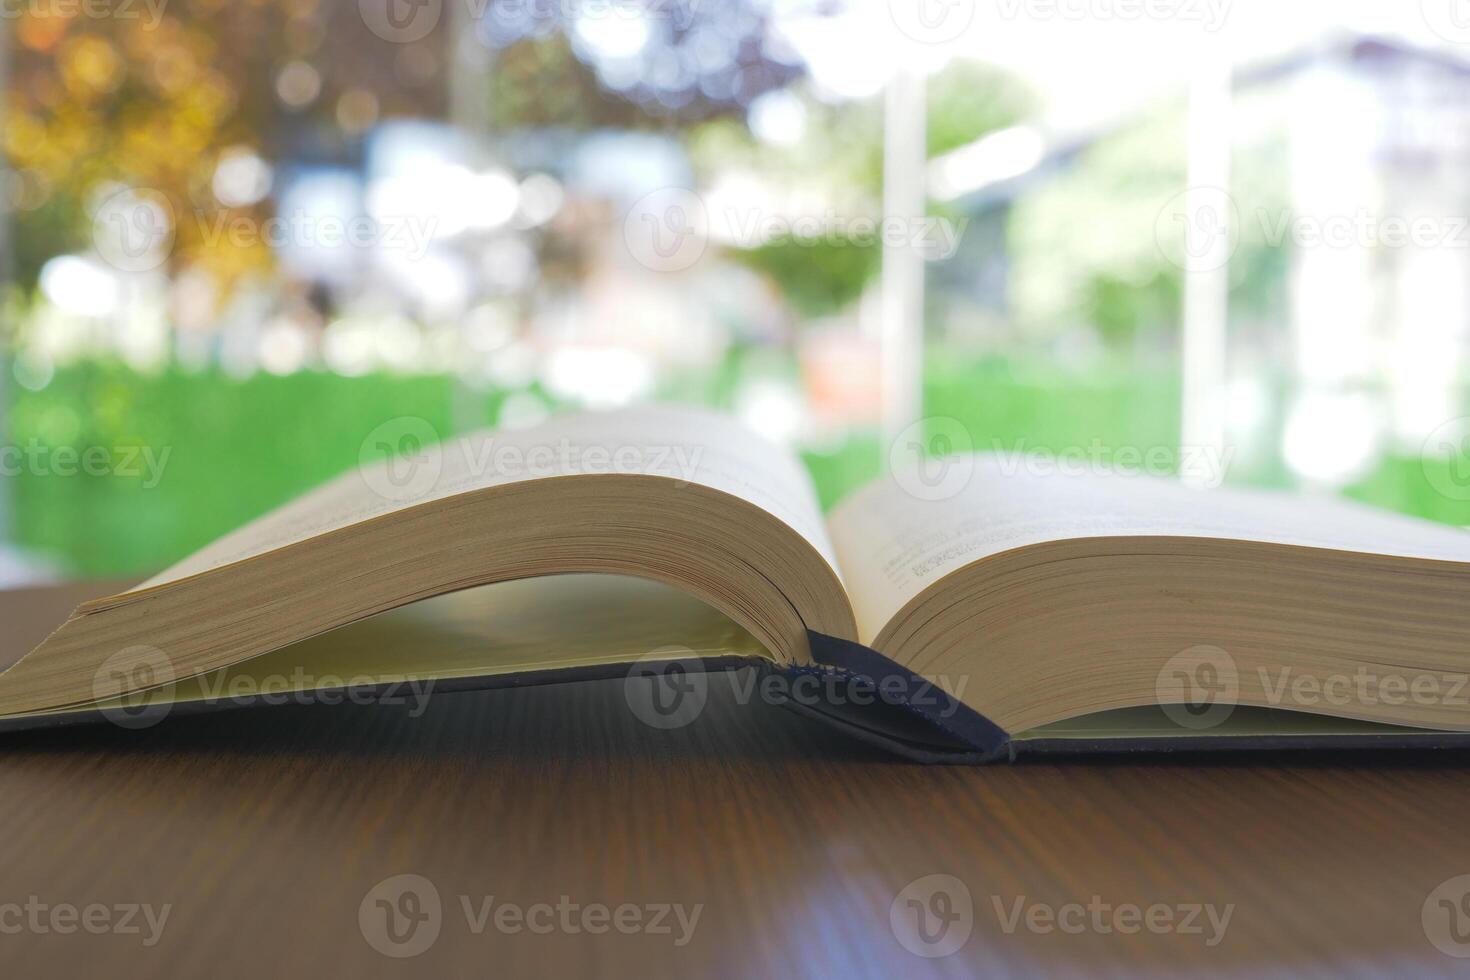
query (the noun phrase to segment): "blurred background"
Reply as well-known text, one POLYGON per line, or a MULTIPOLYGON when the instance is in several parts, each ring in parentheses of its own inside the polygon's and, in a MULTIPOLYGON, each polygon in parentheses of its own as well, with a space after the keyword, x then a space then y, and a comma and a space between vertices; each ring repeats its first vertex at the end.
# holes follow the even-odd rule
POLYGON ((526 425, 557 411, 663 400, 712 404, 801 453, 826 505, 884 469, 897 450, 1001 449, 1092 468, 1177 473, 1194 484, 1251 484, 1342 494, 1450 524, 1470 525, 1470 18, 1451 0, 1385 4, 1163 0, 11 0, 0 14, 0 582, 151 572, 357 462, 366 433, 394 416, 422 416, 444 436, 489 425, 526 425))

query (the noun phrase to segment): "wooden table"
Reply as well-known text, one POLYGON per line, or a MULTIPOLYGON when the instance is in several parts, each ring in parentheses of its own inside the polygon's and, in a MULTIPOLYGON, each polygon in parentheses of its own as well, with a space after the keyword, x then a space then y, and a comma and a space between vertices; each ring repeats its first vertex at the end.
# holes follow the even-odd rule
MULTIPOLYGON (((0 774, 0 971, 5 976, 253 976, 398 975, 868 976, 997 974, 1236 975, 1450 974, 1470 969, 1433 945, 1420 916, 1440 883, 1470 871, 1470 788, 1465 757, 1231 759, 949 768, 898 763, 775 706, 737 704, 714 683, 708 709, 689 727, 660 732, 635 719, 618 683, 583 683, 538 689, 439 695, 417 719, 402 706, 278 707, 177 719, 140 732, 104 725, 5 736, 0 774), (913 898, 949 918, 950 932, 932 929, 940 944, 962 939, 964 890, 973 908, 964 945, 947 958, 920 958, 900 942, 934 953, 915 936, 913 898), (142 912, 137 933, 116 931, 130 905, 170 911, 154 946, 142 912), (96 933, 57 931, 92 905, 96 933), (437 918, 423 884, 393 876, 421 875, 440 897, 437 918), (1200 932, 1179 931, 1193 907, 1200 932), (1230 909, 1223 935, 1208 923, 1230 909), (1046 929, 1048 910, 1068 927, 1046 929)), ((108 590, 97 586, 0 595, 1 662, 10 663, 79 599, 108 590)), ((1435 938, 1457 950, 1446 908, 1466 891, 1453 882, 1431 900, 1435 938)))

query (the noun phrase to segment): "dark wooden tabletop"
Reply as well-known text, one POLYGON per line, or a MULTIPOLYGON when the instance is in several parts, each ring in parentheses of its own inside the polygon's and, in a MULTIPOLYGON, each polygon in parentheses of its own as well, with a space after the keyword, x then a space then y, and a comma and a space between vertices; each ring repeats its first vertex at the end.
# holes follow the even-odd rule
MULTIPOLYGON (((0 973, 8 977, 66 976, 581 975, 681 976, 1118 975, 1427 975, 1470 972, 1470 914, 1470 784, 1466 756, 1174 760, 952 768, 897 762, 775 706, 738 704, 713 683, 708 707, 692 725, 668 731, 647 727, 629 710, 619 682, 434 696, 418 717, 405 705, 284 706, 178 718, 138 732, 102 725, 2 736, 0 773, 0 973)), ((0 596, 1 663, 11 662, 79 600, 107 590, 84 587, 0 596)))

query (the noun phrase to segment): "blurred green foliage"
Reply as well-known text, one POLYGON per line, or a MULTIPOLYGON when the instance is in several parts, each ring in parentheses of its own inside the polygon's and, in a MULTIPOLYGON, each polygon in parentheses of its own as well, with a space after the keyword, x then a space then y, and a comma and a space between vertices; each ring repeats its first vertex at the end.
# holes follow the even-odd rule
MULTIPOLYGON (((831 198, 841 203, 836 211, 848 217, 882 217, 883 105, 880 97, 834 107, 805 95, 806 126, 801 139, 789 146, 760 145, 741 122, 725 119, 706 123, 690 132, 690 153, 697 169, 708 174, 740 166, 762 176, 772 184, 789 190, 820 184, 814 199, 831 198)), ((878 274, 882 247, 876 242, 859 243, 838 234, 811 241, 778 239, 753 249, 731 249, 729 256, 771 278, 796 313, 805 318, 821 318, 849 309, 878 274)), ((928 155, 942 154, 1021 120, 1033 107, 1032 95, 1011 75, 975 63, 955 61, 929 80, 927 92, 928 155)), ((935 212, 955 218, 946 208, 935 212)))
MULTIPOLYGON (((1093 329, 1105 349, 1137 356, 1150 350, 1174 358, 1184 282, 1181 255, 1183 231, 1172 206, 1187 187, 1184 105, 1166 103, 1137 122, 1097 137, 1017 198, 1007 216, 1007 248, 1012 276, 1007 309, 1018 344, 1042 344, 1079 328, 1093 329)), ((1236 212, 1229 223, 1237 240, 1229 265, 1231 317, 1237 322, 1280 317, 1286 308, 1288 249, 1270 240, 1259 215, 1284 213, 1288 149, 1282 129, 1258 126, 1233 144, 1229 195, 1236 212)), ((1260 96, 1243 98, 1239 110, 1244 117, 1256 112, 1260 96)))
POLYGON ((881 258, 881 247, 845 241, 797 243, 789 241, 780 241, 752 249, 733 252, 733 257, 739 262, 768 276, 777 282, 784 300, 800 318, 819 318, 843 310, 857 301, 869 282, 878 274, 881 258))
POLYGON ((1038 106, 1034 95, 1015 76, 977 62, 955 60, 930 79, 927 88, 927 151, 931 158, 974 141, 992 131, 1008 127, 1032 115, 1038 106))
POLYGON ((1059 370, 1039 362, 1019 362, 992 356, 976 360, 946 356, 932 350, 925 369, 925 415, 957 419, 970 434, 976 450, 1013 452, 1098 447, 1172 448, 1178 445, 1179 381, 1176 373, 1100 368, 1081 374, 1059 370))
POLYGON ((8 416, 9 440, 18 447, 105 447, 118 461, 130 447, 149 447, 164 464, 158 485, 149 489, 143 476, 25 473, 13 478, 14 536, 19 545, 61 557, 69 572, 90 574, 134 573, 159 568, 355 464, 362 440, 375 425, 399 415, 421 415, 442 432, 450 431, 452 381, 442 377, 342 377, 320 374, 256 375, 242 381, 212 372, 196 374, 174 370, 146 377, 118 364, 82 363, 59 370, 49 385, 38 393, 16 388, 8 416))
MULTIPOLYGON (((445 436, 490 424, 506 393, 468 390, 453 377, 374 376, 355 378, 309 373, 236 379, 214 373, 169 372, 145 376, 116 364, 81 363, 61 369, 41 391, 12 388, 8 438, 16 445, 103 447, 114 453, 145 445, 166 461, 156 487, 142 476, 25 473, 8 479, 13 490, 15 543, 56 558, 70 574, 107 575, 142 574, 160 568, 357 463, 364 438, 380 423, 399 416, 419 416, 445 436)), ((925 397, 927 416, 958 420, 978 450, 1110 452, 1120 448, 1170 451, 1178 444, 1178 376, 1117 369, 1075 374, 1042 365, 963 357, 937 349, 929 357, 925 397)), ((1436 463, 1391 456, 1348 493, 1375 504, 1452 523, 1464 523, 1466 503, 1439 494, 1425 473, 1436 463)), ((876 432, 857 430, 836 445, 803 452, 824 507, 880 473, 887 451, 876 432)), ((726 408, 743 375, 770 360, 735 356, 707 376, 661 393, 667 398, 704 401, 726 408)), ((1233 481, 1273 484, 1288 482, 1278 461, 1230 470, 1233 481)))
POLYGON ((493 117, 500 126, 514 127, 561 126, 588 130, 603 126, 626 128, 650 128, 656 122, 639 106, 610 92, 598 82, 594 71, 576 57, 566 36, 559 32, 544 37, 522 41, 499 53, 497 66, 490 79, 490 99, 493 117))

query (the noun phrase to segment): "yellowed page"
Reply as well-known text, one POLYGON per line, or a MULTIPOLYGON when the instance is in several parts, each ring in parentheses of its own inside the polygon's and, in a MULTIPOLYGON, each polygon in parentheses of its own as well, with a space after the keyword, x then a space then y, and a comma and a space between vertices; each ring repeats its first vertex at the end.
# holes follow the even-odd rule
MULTIPOLYGON (((421 702, 435 693, 435 682, 545 670, 703 658, 770 658, 770 654, 745 630, 709 606, 670 586, 625 576, 579 574, 498 583, 431 598, 332 631, 226 669, 182 679, 145 692, 98 702, 94 707, 120 714, 180 702, 283 704, 311 702, 293 695, 320 689, 359 688, 406 682, 395 694, 421 702)), ((154 724, 163 714, 153 710, 140 719, 154 724)))
POLYGON ((1123 474, 1069 475, 1035 468, 1013 454, 972 454, 929 464, 930 470, 886 476, 854 493, 835 509, 827 521, 864 642, 870 642, 907 602, 948 574, 989 555, 1047 541, 1114 536, 1172 536, 1224 538, 1401 556, 1470 562, 1470 533, 1458 528, 1414 519, 1338 499, 1230 489, 1194 490, 1168 479, 1123 474))
POLYGON ((402 453, 397 458, 361 466, 210 545, 141 586, 149 588, 249 558, 331 531, 433 500, 468 491, 521 482, 593 474, 638 474, 663 477, 728 493, 769 512, 803 536, 836 569, 836 561, 809 476, 793 454, 762 439, 733 420, 699 408, 648 406, 607 413, 568 415, 517 431, 486 431, 434 445, 435 433, 423 419, 401 419, 385 424, 368 436, 365 451, 384 445, 402 453))

